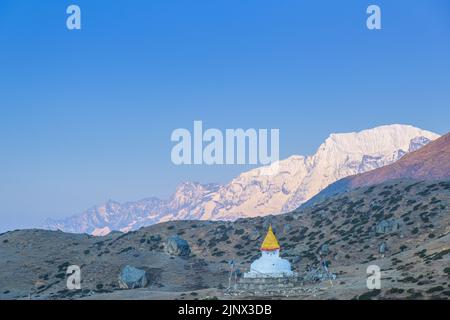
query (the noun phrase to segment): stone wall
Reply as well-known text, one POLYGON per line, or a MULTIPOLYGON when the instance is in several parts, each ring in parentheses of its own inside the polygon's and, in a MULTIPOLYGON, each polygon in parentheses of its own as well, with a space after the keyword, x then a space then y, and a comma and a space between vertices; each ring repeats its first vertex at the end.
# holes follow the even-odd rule
POLYGON ((274 295, 281 294, 283 295, 297 287, 301 286, 302 282, 300 277, 296 276, 290 277, 284 277, 272 278, 268 277, 254 278, 241 278, 238 283, 237 287, 237 291, 246 292, 244 293, 259 295, 274 295))

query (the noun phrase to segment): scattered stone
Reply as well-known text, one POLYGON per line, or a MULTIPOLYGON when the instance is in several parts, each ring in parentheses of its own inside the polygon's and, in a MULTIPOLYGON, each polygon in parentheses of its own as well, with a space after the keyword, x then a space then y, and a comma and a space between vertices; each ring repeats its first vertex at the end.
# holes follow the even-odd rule
POLYGON ((188 242, 177 235, 173 236, 171 236, 167 241, 165 246, 165 250, 169 255, 176 256, 186 257, 189 256, 191 251, 188 242))
POLYGON ((379 234, 388 234, 396 231, 400 229, 400 223, 398 220, 394 219, 386 219, 388 220, 383 220, 379 222, 376 226, 376 233, 379 234))
POLYGON ((122 270, 119 276, 119 287, 122 289, 129 289, 142 288, 146 286, 148 282, 146 271, 127 265, 122 270))

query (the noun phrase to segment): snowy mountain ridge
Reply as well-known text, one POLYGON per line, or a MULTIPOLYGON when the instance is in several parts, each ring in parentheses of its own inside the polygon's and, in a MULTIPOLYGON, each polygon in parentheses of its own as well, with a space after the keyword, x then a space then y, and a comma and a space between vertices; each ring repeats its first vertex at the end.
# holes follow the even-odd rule
POLYGON ((357 132, 330 135, 318 149, 314 155, 308 156, 295 155, 278 162, 279 170, 273 175, 266 174, 274 169, 270 166, 253 169, 241 174, 226 185, 209 184, 205 185, 193 182, 180 183, 171 199, 165 200, 151 198, 121 204, 113 201, 89 209, 81 214, 59 221, 47 220, 45 228, 54 230, 58 229, 68 232, 102 235, 113 230, 128 231, 135 230, 141 227, 170 220, 235 220, 239 218, 285 213, 297 208, 332 183, 348 176, 373 170, 395 162, 408 153, 416 150, 440 136, 435 133, 410 126, 397 124, 378 127, 357 132))

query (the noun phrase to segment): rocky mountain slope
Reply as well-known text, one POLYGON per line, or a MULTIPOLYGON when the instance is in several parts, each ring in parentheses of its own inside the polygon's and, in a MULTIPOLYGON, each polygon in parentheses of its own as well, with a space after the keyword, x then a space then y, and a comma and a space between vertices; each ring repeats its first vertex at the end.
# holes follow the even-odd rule
POLYGON ((203 299, 208 297, 231 298, 223 293, 228 283, 229 260, 233 259, 241 272, 247 271, 251 262, 260 255, 258 249, 270 223, 281 245, 281 256, 291 261, 294 268, 305 280, 302 284, 303 293, 290 299, 450 299, 450 180, 429 182, 410 180, 396 180, 373 186, 360 188, 330 198, 309 208, 281 215, 241 219, 234 222, 218 221, 170 221, 127 233, 114 232, 106 236, 98 237, 70 234, 56 231, 30 230, 8 232, 0 235, 0 299, 32 298, 68 299, 75 298, 104 299, 203 299), (126 264, 146 270, 150 283, 146 288, 133 290, 119 290, 117 276, 126 264), (328 281, 316 282, 308 280, 308 268, 320 265, 324 260, 337 277, 332 286, 328 281), (165 249, 168 239, 175 235, 184 238, 190 246, 190 256, 170 256, 165 249), (81 265, 82 279, 82 291, 68 291, 65 285, 67 265, 81 265), (366 268, 370 265, 379 265, 382 271, 382 290, 368 291, 366 285, 366 268))
POLYGON ((87 233, 99 235, 106 234, 112 230, 128 231, 164 221, 193 219, 202 220, 234 220, 244 217, 254 217, 288 212, 296 208, 332 183, 344 177, 365 172, 393 163, 409 152, 414 151, 431 141, 438 138, 437 134, 406 125, 389 125, 355 133, 331 134, 313 156, 294 156, 279 162, 279 171, 274 173, 273 166, 259 168, 243 173, 226 185, 204 185, 189 182, 181 184, 169 200, 150 198, 135 202, 119 203, 111 201, 103 205, 94 207, 81 214, 60 221, 48 220, 44 227, 48 229, 79 233, 87 233))
POLYGON ((317 195, 304 204, 304 207, 309 206, 331 195, 340 193, 360 187, 372 185, 395 179, 411 179, 431 181, 441 179, 450 179, 450 133, 428 144, 424 148, 419 148, 403 157, 398 161, 392 164, 364 173, 344 178, 332 184, 326 188, 317 195))

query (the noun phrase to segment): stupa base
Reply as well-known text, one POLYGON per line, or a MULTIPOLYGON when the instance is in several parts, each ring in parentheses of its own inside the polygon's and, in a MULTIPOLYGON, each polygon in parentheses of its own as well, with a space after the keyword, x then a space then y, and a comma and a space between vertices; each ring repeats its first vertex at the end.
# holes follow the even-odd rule
POLYGON ((262 276, 256 277, 254 276, 241 278, 237 285, 237 289, 241 291, 252 292, 283 292, 289 289, 297 287, 301 284, 301 280, 299 276, 295 273, 289 276, 276 276, 278 277, 262 276))

